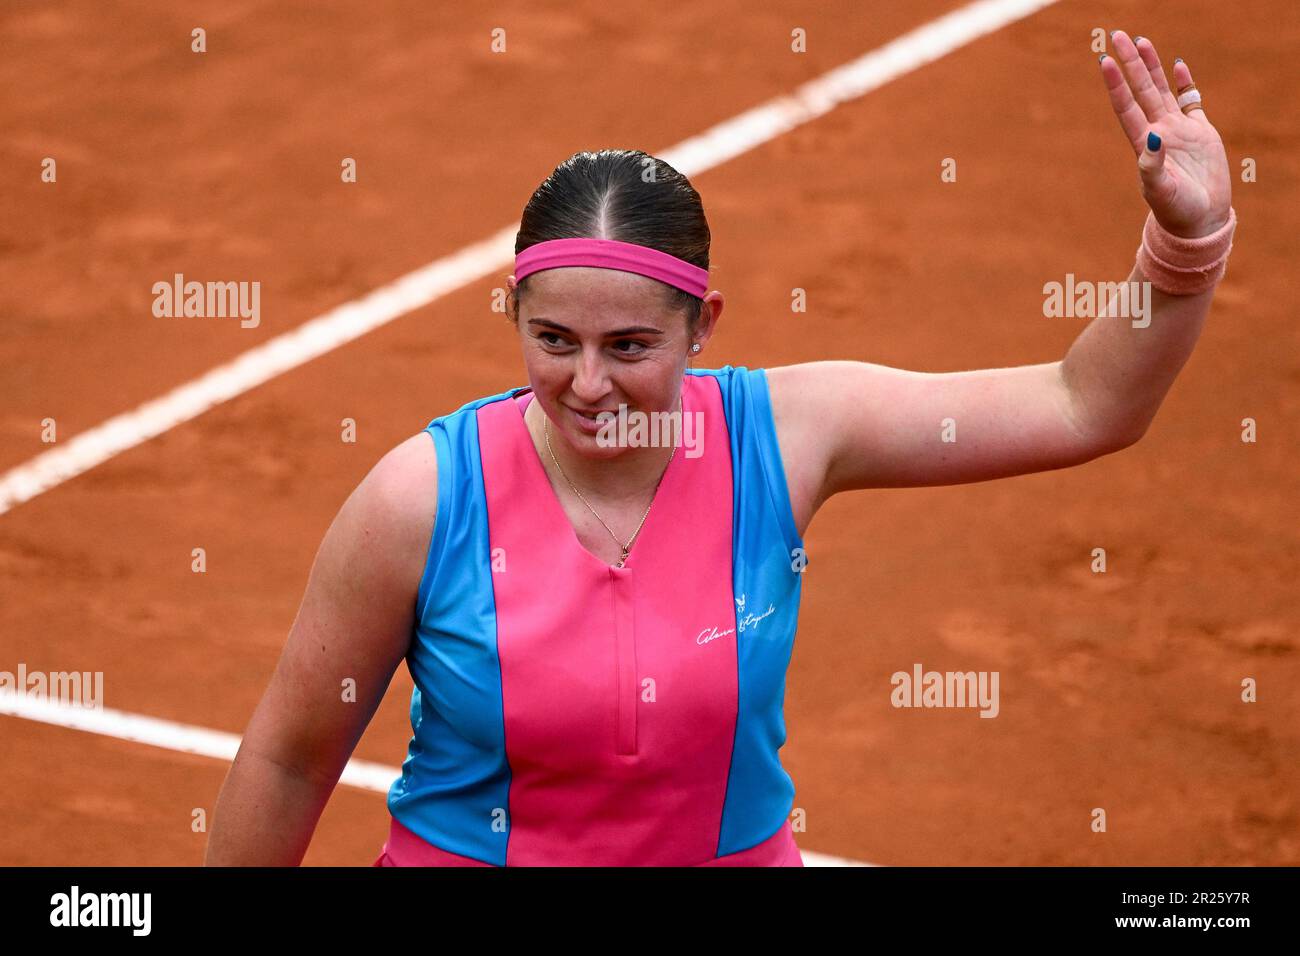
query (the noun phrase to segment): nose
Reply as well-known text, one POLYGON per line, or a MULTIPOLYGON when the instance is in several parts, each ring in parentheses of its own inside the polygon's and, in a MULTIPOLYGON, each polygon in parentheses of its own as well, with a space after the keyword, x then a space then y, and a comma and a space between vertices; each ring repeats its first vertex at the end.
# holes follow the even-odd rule
POLYGON ((583 349, 580 353, 574 373, 572 389, 576 397, 588 407, 593 406, 609 392, 609 378, 605 361, 598 347, 594 349, 583 349))

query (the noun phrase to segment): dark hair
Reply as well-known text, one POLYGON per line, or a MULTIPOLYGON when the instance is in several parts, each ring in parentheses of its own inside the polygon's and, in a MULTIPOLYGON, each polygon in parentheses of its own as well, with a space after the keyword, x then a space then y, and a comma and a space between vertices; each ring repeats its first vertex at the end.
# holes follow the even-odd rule
MULTIPOLYGON (((686 177, 664 161, 639 150, 605 149, 578 152, 559 165, 535 191, 524 208, 515 244, 515 255, 540 242, 564 238, 595 238, 616 240, 647 246, 708 270, 709 266, 710 231, 699 195, 686 177)), ((687 311, 687 331, 693 334, 703 309, 703 299, 666 285, 668 308, 687 311)), ((529 276, 517 284, 514 315, 517 319, 518 293, 525 292, 529 276)))

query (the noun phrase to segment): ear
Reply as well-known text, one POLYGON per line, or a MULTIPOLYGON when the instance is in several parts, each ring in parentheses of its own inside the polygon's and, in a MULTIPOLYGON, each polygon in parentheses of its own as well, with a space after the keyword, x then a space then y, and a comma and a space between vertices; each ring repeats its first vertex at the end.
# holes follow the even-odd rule
POLYGON ((704 303, 698 328, 698 332, 703 335, 702 341, 706 341, 712 335, 717 323, 720 319, 725 303, 723 293, 715 290, 707 294, 703 299, 704 303))
POLYGON ((512 274, 507 276, 507 282, 506 317, 507 321, 517 325, 518 311, 517 288, 517 282, 514 275, 512 274))

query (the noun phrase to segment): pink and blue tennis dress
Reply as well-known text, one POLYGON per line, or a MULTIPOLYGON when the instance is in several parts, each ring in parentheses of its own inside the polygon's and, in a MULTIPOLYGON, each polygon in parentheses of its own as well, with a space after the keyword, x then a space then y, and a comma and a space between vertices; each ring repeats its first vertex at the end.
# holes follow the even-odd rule
POLYGON ((609 566, 581 545, 546 475, 523 418, 532 392, 524 387, 474 401, 428 424, 439 464, 437 512, 407 662, 415 684, 410 710, 413 734, 401 774, 387 794, 392 830, 376 865, 601 866, 803 866, 789 823, 795 789, 777 754, 787 738, 782 708, 800 601, 803 546, 794 522, 774 425, 765 370, 728 366, 715 370, 686 370, 681 410, 703 424, 694 458, 683 443, 674 454, 624 567, 609 566))

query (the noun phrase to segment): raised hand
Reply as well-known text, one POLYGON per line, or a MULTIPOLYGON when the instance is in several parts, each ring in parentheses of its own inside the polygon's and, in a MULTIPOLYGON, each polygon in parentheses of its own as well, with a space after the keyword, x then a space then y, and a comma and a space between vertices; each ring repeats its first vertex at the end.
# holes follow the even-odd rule
MULTIPOLYGON (((1153 43, 1143 36, 1132 40, 1123 30, 1110 34, 1115 56, 1103 55, 1099 66, 1113 109, 1138 160, 1139 178, 1143 196, 1161 226, 1172 234, 1192 239, 1212 233, 1228 221, 1231 202, 1231 180, 1226 153, 1221 139, 1202 108, 1190 108, 1185 115, 1178 105, 1178 95, 1170 87, 1153 43)), ((1183 91, 1194 82, 1187 64, 1177 61, 1173 71, 1178 90, 1183 91)))

